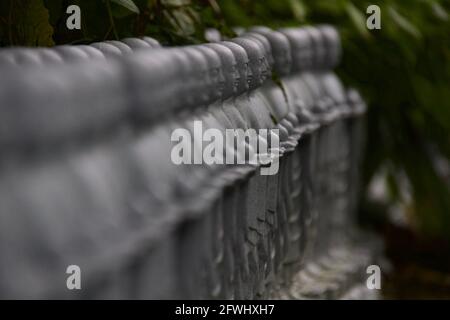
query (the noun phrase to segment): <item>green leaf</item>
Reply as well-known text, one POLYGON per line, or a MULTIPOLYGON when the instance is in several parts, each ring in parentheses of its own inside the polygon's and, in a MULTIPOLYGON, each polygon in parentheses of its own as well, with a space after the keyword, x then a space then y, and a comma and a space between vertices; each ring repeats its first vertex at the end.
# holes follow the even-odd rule
POLYGON ((447 21, 449 20, 449 16, 446 10, 442 6, 439 2, 432 1, 434 2, 430 2, 430 4, 433 14, 438 18, 443 21, 447 21))
POLYGON ((306 8, 304 4, 301 0, 289 0, 289 3, 290 5, 294 16, 298 21, 303 22, 305 21, 306 13, 306 8))
POLYGON ((12 44, 11 42, 10 45, 37 46, 53 46, 54 44, 52 37, 53 35, 53 29, 49 20, 49 13, 42 0, 25 0, 13 1, 11 0, 10 5, 11 28, 10 32, 12 44))
POLYGON ((140 12, 139 9, 132 0, 111 0, 111 1, 120 5, 137 14, 141 13, 140 12))
POLYGON ((388 13, 397 26, 414 37, 418 39, 422 38, 421 37, 421 34, 419 30, 405 17, 400 14, 396 9, 389 5, 388 9, 388 13))
POLYGON ((357 8, 356 8, 352 2, 348 1, 345 5, 345 9, 350 18, 357 30, 362 36, 366 38, 370 35, 368 30, 366 26, 366 18, 364 14, 357 8))

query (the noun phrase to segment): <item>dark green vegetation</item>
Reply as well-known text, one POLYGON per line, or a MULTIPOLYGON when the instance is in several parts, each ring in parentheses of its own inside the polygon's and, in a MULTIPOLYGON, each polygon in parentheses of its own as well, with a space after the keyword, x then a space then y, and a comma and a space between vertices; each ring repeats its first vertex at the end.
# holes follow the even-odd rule
MULTIPOLYGON (((321 23, 331 23, 339 28, 343 39, 344 59, 337 71, 347 84, 359 89, 369 103, 369 131, 364 176, 366 188, 375 173, 382 171, 390 194, 384 204, 387 208, 400 204, 405 208, 418 234, 450 240, 450 177, 436 160, 441 158, 447 165, 450 154, 450 0, 374 0, 370 1, 346 0, 270 0, 262 1, 240 0, 59 0, 1 0, 0 5, 0 45, 49 46, 66 43, 84 43, 135 36, 150 35, 169 45, 204 42, 204 30, 209 27, 216 27, 224 34, 232 36, 231 26, 265 25, 275 27, 321 23), (69 32, 65 26, 68 15, 64 12, 69 4, 78 4, 82 11, 82 30, 69 32), (366 7, 374 3, 381 7, 381 30, 368 31, 366 27, 366 7), (411 199, 403 192, 406 186, 410 186, 411 199)), ((371 211, 373 207, 366 202, 365 211, 371 211)))

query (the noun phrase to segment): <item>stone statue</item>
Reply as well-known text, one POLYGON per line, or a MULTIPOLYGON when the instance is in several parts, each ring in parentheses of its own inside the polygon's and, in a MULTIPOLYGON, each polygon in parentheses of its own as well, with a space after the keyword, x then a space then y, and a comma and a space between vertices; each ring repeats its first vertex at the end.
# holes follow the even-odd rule
MULTIPOLYGON (((248 224, 248 213, 246 205, 247 197, 247 186, 246 181, 248 174, 256 169, 255 165, 249 164, 244 164, 235 168, 237 172, 237 180, 233 187, 226 192, 224 196, 224 201, 225 206, 224 211, 230 213, 235 219, 233 226, 232 242, 234 249, 234 258, 239 262, 238 267, 235 267, 232 281, 234 290, 233 294, 236 299, 241 299, 252 296, 252 289, 248 281, 254 276, 249 270, 254 270, 257 261, 255 247, 247 242, 248 224)), ((235 79, 236 88, 234 98, 223 101, 222 109, 231 125, 231 128, 245 130, 249 128, 241 113, 236 106, 236 100, 242 95, 246 94, 249 87, 247 76, 250 73, 248 56, 244 48, 232 42, 225 41, 218 43, 222 46, 229 49, 233 56, 236 62, 236 69, 238 72, 235 79)), ((237 152, 236 159, 249 159, 249 155, 256 152, 251 145, 245 142, 244 148, 236 150, 237 152)))
POLYGON ((219 30, 218 30, 214 28, 209 28, 205 30, 205 39, 209 42, 219 42, 222 40, 222 36, 219 30))
MULTIPOLYGON (((249 92, 241 96, 236 99, 236 106, 241 113, 249 128, 256 129, 269 129, 268 135, 275 135, 267 140, 260 136, 259 143, 266 144, 270 147, 269 143, 275 139, 279 141, 279 137, 275 132, 270 130, 276 127, 270 112, 270 108, 257 90, 267 79, 270 75, 270 67, 267 56, 268 55, 263 43, 255 38, 245 37, 242 37, 231 40, 245 49, 249 59, 250 80, 249 85, 249 92)), ((249 216, 249 232, 250 242, 257 246, 259 254, 258 260, 268 260, 271 243, 265 235, 263 241, 254 230, 258 230, 259 234, 267 235, 270 229, 268 225, 271 218, 267 211, 266 205, 267 199, 266 193, 267 176, 262 176, 258 172, 249 179, 249 194, 247 194, 247 200, 248 212, 255 216, 249 216)), ((257 270, 257 277, 253 280, 261 287, 253 286, 253 295, 261 294, 263 290, 261 286, 265 286, 264 281, 260 281, 268 271, 268 264, 257 270)))
MULTIPOLYGON (((300 212, 303 207, 304 210, 304 202, 299 209, 298 204, 302 202, 304 197, 303 193, 306 192, 306 186, 302 186, 303 176, 293 171, 294 168, 298 167, 300 158, 298 154, 298 148, 295 155, 289 154, 294 150, 301 135, 295 130, 298 125, 298 121, 287 95, 283 90, 286 90, 283 78, 281 78, 279 83, 270 82, 264 85, 261 90, 269 103, 277 120, 280 132, 285 132, 285 138, 281 135, 281 144, 284 148, 284 153, 280 165, 280 175, 284 177, 290 177, 283 180, 285 184, 280 184, 276 181, 272 181, 268 186, 271 190, 271 194, 278 194, 278 198, 270 205, 270 211, 275 212, 281 218, 287 216, 289 221, 296 221, 297 227, 291 225, 291 232, 293 236, 289 237, 289 230, 285 230, 281 231, 283 224, 287 224, 287 221, 281 221, 277 227, 279 233, 278 237, 287 236, 284 242, 278 239, 278 251, 273 263, 274 273, 287 268, 282 263, 285 258, 292 265, 289 259, 298 261, 302 250, 301 242, 295 245, 291 245, 291 257, 283 257, 283 252, 287 252, 288 249, 287 244, 293 242, 304 241, 304 231, 303 218, 305 214, 300 212), (286 212, 279 212, 275 204, 279 201, 289 204, 287 208, 280 208, 280 210, 286 210, 286 212), (302 185, 301 192, 294 188, 302 185), (297 239, 292 242, 290 238, 297 239), (301 237, 297 236, 301 233, 301 237)), ((251 30, 257 32, 266 37, 270 44, 273 54, 275 66, 274 72, 278 75, 284 76, 288 76, 291 71, 291 50, 289 42, 283 34, 264 27, 256 27, 251 30)), ((303 153, 306 151, 303 144, 302 146, 303 153)), ((303 173, 304 169, 298 170, 299 172, 303 173)))

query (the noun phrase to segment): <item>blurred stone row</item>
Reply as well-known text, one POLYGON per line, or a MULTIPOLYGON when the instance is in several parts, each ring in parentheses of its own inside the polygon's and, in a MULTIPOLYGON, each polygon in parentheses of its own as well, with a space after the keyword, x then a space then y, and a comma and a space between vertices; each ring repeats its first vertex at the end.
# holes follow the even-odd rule
MULTIPOLYGON (((339 249, 336 268, 355 273, 359 271, 338 263, 351 260, 345 247, 362 239, 356 225, 359 165, 362 151, 365 105, 357 91, 345 88, 332 69, 339 63, 341 50, 339 36, 333 27, 325 25, 316 27, 288 28, 275 31, 263 26, 243 30, 237 38, 223 39, 215 32, 211 42, 199 45, 165 48, 152 38, 128 39, 78 46, 59 46, 52 48, 8 48, 0 52, 0 298, 21 298, 254 299, 273 297, 301 274, 339 249), (194 121, 202 121, 204 129, 266 129, 280 141, 279 170, 276 175, 264 176, 259 170, 262 164, 220 165, 175 165, 171 160, 171 133, 179 127, 194 133, 194 121), (82 270, 82 290, 67 290, 66 267, 77 264, 82 270)), ((252 146, 245 142, 245 147, 228 150, 237 157, 249 152, 252 146)), ((268 144, 268 137, 258 136, 259 141, 268 144)))

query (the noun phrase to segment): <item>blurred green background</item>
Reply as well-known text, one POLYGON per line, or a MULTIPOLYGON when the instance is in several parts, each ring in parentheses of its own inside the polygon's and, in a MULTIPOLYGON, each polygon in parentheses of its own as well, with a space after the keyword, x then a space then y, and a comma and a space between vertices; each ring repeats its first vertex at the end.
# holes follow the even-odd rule
MULTIPOLYGON (((449 270, 450 240, 450 0, 268 0, 262 1, 240 0, 76 0, 2 0, 0 4, 0 45, 49 46, 68 43, 75 44, 148 35, 170 45, 205 42, 204 33, 207 28, 216 28, 229 37, 234 35, 231 27, 261 25, 276 27, 323 23, 333 24, 339 29, 343 42, 343 60, 337 71, 346 85, 358 88, 368 103, 368 135, 364 165, 364 190, 361 201, 361 216, 384 232, 390 248, 396 252, 395 257, 411 256, 415 259, 427 261, 426 267, 449 270), (79 4, 82 14, 82 30, 68 31, 65 25, 68 15, 65 11, 69 4, 79 4), (381 30, 366 29, 367 7, 374 4, 381 8, 381 30)), ((450 281, 447 277, 443 282, 450 286, 450 281)))

